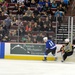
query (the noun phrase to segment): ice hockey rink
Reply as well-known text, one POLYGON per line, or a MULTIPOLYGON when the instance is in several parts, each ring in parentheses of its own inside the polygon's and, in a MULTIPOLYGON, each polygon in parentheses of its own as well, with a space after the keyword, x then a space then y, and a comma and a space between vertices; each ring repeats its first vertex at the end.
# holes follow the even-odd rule
POLYGON ((0 59, 0 75, 75 75, 75 62, 73 62, 69 61, 71 62, 67 61, 62 63, 61 61, 46 61, 48 62, 41 61, 37 61, 23 60, 12 60, 0 59))

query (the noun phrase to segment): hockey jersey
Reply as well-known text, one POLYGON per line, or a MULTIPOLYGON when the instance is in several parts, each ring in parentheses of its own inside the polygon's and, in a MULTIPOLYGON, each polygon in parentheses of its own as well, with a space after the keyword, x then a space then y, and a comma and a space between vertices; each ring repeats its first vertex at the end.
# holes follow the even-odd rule
POLYGON ((56 44, 51 40, 48 40, 46 43, 46 49, 52 49, 56 48, 56 44))

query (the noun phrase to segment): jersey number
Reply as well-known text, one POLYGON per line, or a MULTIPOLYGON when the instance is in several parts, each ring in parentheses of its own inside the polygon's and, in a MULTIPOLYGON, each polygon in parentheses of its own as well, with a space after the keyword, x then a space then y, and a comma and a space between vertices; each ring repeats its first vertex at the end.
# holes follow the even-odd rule
POLYGON ((51 41, 49 42, 50 46, 53 46, 55 44, 51 41))

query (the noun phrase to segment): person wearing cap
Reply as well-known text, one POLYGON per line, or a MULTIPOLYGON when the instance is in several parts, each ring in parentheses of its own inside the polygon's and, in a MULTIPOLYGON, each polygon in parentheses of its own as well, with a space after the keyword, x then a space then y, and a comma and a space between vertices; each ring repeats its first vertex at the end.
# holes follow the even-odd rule
POLYGON ((72 44, 70 43, 69 39, 65 39, 65 44, 61 47, 59 51, 57 51, 57 53, 61 52, 62 58, 62 60, 60 61, 64 62, 69 55, 70 57, 73 53, 73 50, 74 48, 72 44))
POLYGON ((43 40, 46 44, 46 49, 44 53, 44 57, 43 61, 47 61, 47 56, 51 51, 52 55, 56 58, 54 59, 57 60, 57 57, 55 55, 57 47, 55 43, 51 40, 50 40, 46 37, 44 37, 43 40))

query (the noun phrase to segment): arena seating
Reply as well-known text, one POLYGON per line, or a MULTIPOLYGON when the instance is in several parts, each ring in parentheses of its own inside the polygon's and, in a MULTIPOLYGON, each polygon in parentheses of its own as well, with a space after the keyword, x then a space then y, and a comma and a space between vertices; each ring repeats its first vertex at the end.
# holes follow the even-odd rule
MULTIPOLYGON (((12 20, 13 17, 16 17, 17 20, 15 21, 20 20, 21 23, 22 21, 22 25, 19 26, 19 24, 17 25, 10 25, 10 29, 8 29, 8 36, 9 40, 6 42, 19 42, 17 41, 22 42, 28 42, 29 40, 29 36, 31 39, 31 41, 32 43, 34 38, 37 39, 37 35, 40 35, 41 32, 42 34, 41 38, 42 37, 43 39, 44 36, 48 36, 48 37, 53 39, 55 42, 56 32, 56 23, 59 27, 62 25, 59 25, 59 21, 57 19, 57 22, 55 18, 52 17, 54 17, 54 13, 56 12, 58 8, 51 8, 51 12, 53 12, 53 15, 50 16, 53 18, 49 18, 49 14, 51 14, 50 11, 48 15, 46 11, 43 11, 43 7, 41 11, 38 15, 34 16, 36 15, 31 16, 31 18, 29 17, 28 16, 28 20, 23 20, 23 17, 24 13, 28 10, 26 9, 24 10, 22 14, 17 14, 18 8, 17 10, 13 9, 15 8, 15 4, 16 4, 21 7, 21 5, 17 3, 10 3, 6 2, 8 3, 8 7, 6 8, 7 10, 6 9, 7 13, 9 10, 9 14, 7 14, 7 17, 10 16, 12 20), (42 30, 43 28, 44 26, 43 27, 41 26, 39 26, 39 24, 43 25, 46 24, 47 28, 47 30, 45 31, 42 30), (38 31, 33 31, 33 27, 34 29, 36 25, 35 26, 35 22, 37 22, 38 26, 37 25, 38 28, 36 28, 38 31), (28 24, 28 28, 31 30, 27 31, 25 29, 28 24), (41 21, 42 22, 38 23, 39 21, 39 17, 41 20, 41 21), (23 38, 27 39, 24 41, 21 39, 23 38), (48 18, 48 19, 46 22, 46 18, 48 18), (41 27, 42 29, 38 29, 40 28, 38 27, 41 27), (34 19, 31 19, 32 17, 34 19), (36 17, 36 21, 35 20, 36 17), (29 20, 30 18, 30 22, 29 20), (48 22, 48 26, 47 24, 48 22), (29 34, 31 35, 28 35, 29 34)), ((62 17, 63 22, 66 24, 67 22, 67 18, 64 17, 71 14, 68 12, 69 10, 70 12, 69 7, 70 9, 71 8, 72 0, 71 0, 69 5, 67 5, 68 7, 68 9, 65 10, 67 11, 63 16, 62 17)), ((33 12, 35 10, 36 6, 34 7, 30 7, 30 10, 33 12)), ((58 3, 61 3, 60 0, 55 0, 57 4, 58 3)), ((0 3, 0 6, 2 6, 4 2, 2 3, 0 3)), ((61 31, 58 32, 61 33, 61 31)), ((58 38, 60 38, 59 35, 58 38)), ((1 41, 3 41, 2 38, 1 41)), ((41 44, 43 42, 42 40, 41 44)), ((3 21, 2 19, 1 21, 3 21)), ((45 27, 44 29, 46 29, 45 27)))

